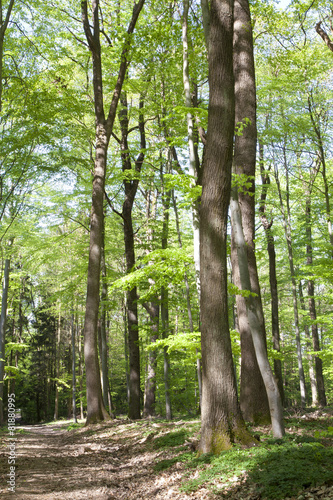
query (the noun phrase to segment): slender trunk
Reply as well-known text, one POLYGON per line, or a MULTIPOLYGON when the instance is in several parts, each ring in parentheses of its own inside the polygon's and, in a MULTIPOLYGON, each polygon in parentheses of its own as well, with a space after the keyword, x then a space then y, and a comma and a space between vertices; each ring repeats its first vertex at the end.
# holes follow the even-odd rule
MULTIPOLYGON (((106 311, 107 293, 108 291, 107 280, 105 259, 104 246, 104 240, 105 236, 103 231, 102 253, 101 256, 102 280, 101 301, 101 308, 98 332, 99 336, 99 346, 101 365, 101 379, 103 399, 104 405, 106 409, 109 405, 108 399, 109 387, 108 373, 107 352, 106 327, 106 311)), ((111 407, 109 407, 109 414, 111 411, 111 407)))
MULTIPOLYGON (((312 279, 308 279, 307 285, 307 289, 309 305, 309 310, 311 322, 311 326, 313 346, 313 351, 320 352, 320 348, 318 331, 316 307, 314 295, 314 282, 312 279)), ((306 228, 307 244, 306 248, 307 260, 307 264, 311 269, 313 262, 312 236, 311 219, 311 193, 307 193, 306 204, 306 228)), ((318 400, 319 406, 326 406, 327 403, 326 398, 322 366, 322 361, 319 356, 315 356, 315 373, 317 388, 318 400)), ((310 270, 310 275, 312 274, 310 270)))
POLYGON ((71 326, 72 348, 72 400, 73 420, 75 424, 77 422, 76 411, 76 359, 75 338, 74 314, 72 311, 71 320, 71 326))
MULTIPOLYGON (((164 371, 165 400, 166 414, 166 420, 172 420, 172 411, 169 380, 170 376, 170 366, 169 355, 167 351, 167 347, 164 347, 163 352, 163 359, 164 363, 163 367, 164 371)), ((168 289, 162 286, 161 291, 161 317, 162 337, 167 338, 169 334, 169 319, 168 296, 168 289)))
MULTIPOLYGON (((247 310, 247 314, 256 355, 262 377, 264 381, 269 404, 273 436, 277 438, 283 437, 285 433, 283 419, 283 408, 278 387, 269 363, 266 346, 261 330, 260 321, 258 314, 258 305, 251 294, 245 298, 247 310)), ((243 233, 241 217, 237 194, 237 187, 232 188, 231 203, 231 214, 234 233, 235 243, 237 250, 240 277, 242 289, 251 291, 251 284, 247 256, 246 244, 243 233)))
POLYGON ((209 63, 209 83, 210 89, 209 100, 207 141, 202 183, 203 184, 200 211, 200 255, 201 313, 202 377, 202 400, 200 453, 218 453, 231 447, 233 442, 251 442, 252 438, 246 429, 238 403, 228 319, 227 272, 227 218, 230 195, 234 124, 234 85, 232 61, 233 47, 233 0, 212 0, 210 14, 209 63))
MULTIPOLYGON (((186 298, 188 315, 189 321, 190 331, 194 332, 193 318, 190 297, 190 288, 187 273, 185 270, 184 277, 185 284, 186 290, 186 298)), ((200 407, 199 408, 201 412, 202 398, 202 387, 201 366, 201 362, 198 350, 196 350, 197 358, 196 366, 199 394, 199 403, 200 407)), ((179 247, 182 248, 182 243, 177 206, 175 197, 173 192, 173 204, 175 216, 177 234, 178 238, 179 247)))
MULTIPOLYGON (((169 355, 167 351, 167 347, 163 347, 163 361, 165 394, 166 420, 172 420, 172 410, 169 384, 170 372, 170 368, 169 355)), ((168 286, 161 286, 161 316, 162 338, 167 338, 169 335, 169 299, 168 286)), ((169 222, 169 212, 171 196, 171 191, 169 191, 163 195, 163 216, 162 239, 162 249, 167 249, 168 244, 169 222)), ((169 155, 167 173, 169 173, 171 164, 171 155, 169 150, 169 155)), ((161 170, 161 179, 163 185, 163 173, 161 170)))
MULTIPOLYGON (((145 417, 147 417, 155 415, 156 393, 156 380, 157 358, 157 351, 154 349, 150 349, 148 353, 147 377, 145 386, 144 409, 143 413, 145 417)), ((159 325, 159 304, 155 301, 150 303, 148 310, 149 310, 150 320, 151 324, 150 329, 150 342, 151 344, 155 343, 158 337, 159 325)))
MULTIPOLYGON (((130 395, 129 408, 129 417, 132 419, 140 419, 140 361, 139 338, 137 298, 137 288, 133 287, 132 289, 127 291, 126 301, 127 309, 128 340, 129 350, 129 391, 130 395)), ((125 249, 126 267, 126 272, 131 274, 135 265, 135 249, 132 213, 133 206, 137 191, 139 179, 129 180, 125 178, 123 182, 125 191, 125 197, 122 212, 125 249)), ((129 152, 128 138, 129 130, 129 125, 127 95, 123 93, 121 98, 122 108, 119 113, 119 118, 121 129, 121 140, 120 144, 121 148, 122 167, 123 173, 132 170, 131 158, 129 152)), ((140 99, 139 110, 139 126, 141 146, 141 151, 138 156, 135 163, 135 171, 139 174, 141 170, 144 158, 144 150, 146 146, 144 124, 142 113, 144 100, 140 99)))
POLYGON ((130 36, 133 32, 145 0, 140 0, 133 8, 131 20, 128 27, 122 50, 118 74, 107 118, 104 111, 104 102, 102 68, 102 53, 100 41, 100 11, 99 0, 93 0, 92 7, 93 25, 92 29, 88 14, 88 2, 84 0, 81 3, 82 22, 87 42, 92 55, 93 71, 93 80, 96 134, 95 163, 94 167, 92 193, 92 205, 90 223, 90 244, 84 334, 84 349, 86 369, 87 395, 87 424, 110 418, 104 406, 102 395, 98 356, 97 341, 101 256, 101 252, 103 229, 103 205, 108 143, 112 132, 121 91, 128 65, 128 56, 130 48, 130 36))
MULTIPOLYGON (((189 60, 188 53, 189 49, 188 36, 188 22, 189 0, 183 0, 183 8, 184 8, 182 24, 183 61, 183 80, 185 99, 185 105, 188 109, 192 108, 191 90, 190 86, 189 67, 189 60)), ((186 120, 187 118, 187 126, 189 153, 189 171, 190 175, 193 179, 193 184, 195 184, 194 179, 198 178, 200 167, 198 156, 195 143, 195 127, 193 117, 191 112, 187 111, 186 120)), ((196 281, 199 298, 200 298, 200 240, 199 217, 199 213, 197 201, 196 200, 192 206, 192 216, 194 255, 194 259, 196 274, 196 281)))
MULTIPOLYGON (((256 262, 254 238, 255 234, 255 176, 257 136, 256 123, 256 90, 252 32, 250 11, 248 0, 235 0, 234 9, 233 62, 235 85, 235 124, 234 167, 236 175, 245 176, 251 187, 239 193, 239 202, 242 219, 244 235, 247 247, 247 257, 252 291, 256 293, 254 300, 259 321, 258 328, 265 344, 266 336, 264 318, 262 307, 259 281, 256 262)), ((240 295, 236 295, 236 300, 241 341, 240 405, 245 421, 266 423, 270 421, 270 412, 264 383, 259 368, 254 349, 251 332, 247 317, 247 309, 244 298, 240 295)), ((234 282, 238 288, 241 288, 238 266, 237 251, 232 242, 232 258, 234 282)))
MULTIPOLYGON (((312 406, 318 406, 318 395, 316 379, 314 367, 314 360, 312 355, 307 351, 307 356, 309 367, 309 374, 311 390, 312 406)), ((305 322, 304 328, 306 339, 307 347, 308 351, 312 351, 312 344, 308 325, 305 322)), ((303 293, 302 284, 300 280, 299 285, 299 291, 300 301, 301 307, 305 314, 306 310, 305 303, 303 293)))
POLYGON ((59 304, 59 311, 58 318, 57 333, 56 354, 56 382, 55 399, 55 403, 54 420, 57 420, 59 416, 59 389, 60 367, 60 363, 61 329, 61 304, 59 304))
MULTIPOLYGON (((127 401, 129 406, 130 400, 130 385, 129 364, 128 353, 129 349, 128 342, 128 333, 127 316, 128 318, 127 308, 126 301, 127 303, 126 296, 124 302, 123 306, 124 328, 124 354, 125 360, 126 382, 126 387, 127 401)), ((126 295, 127 297, 127 292, 126 295)))
MULTIPOLYGON (((279 307, 278 292, 276 272, 276 256, 274 238, 271 228, 273 223, 273 219, 269 222, 266 215, 266 200, 268 187, 270 183, 269 173, 264 171, 264 153, 263 146, 260 142, 259 147, 259 159, 262 183, 262 189, 259 208, 261 220, 265 231, 269 261, 269 275, 271 299, 271 320, 272 326, 273 348, 276 352, 280 353, 280 338, 279 315, 279 307)), ((282 364, 280 359, 274 357, 274 372, 278 385, 282 402, 284 406, 284 389, 282 369, 282 364)))
POLYGON ((84 368, 82 360, 82 343, 81 330, 79 333, 79 342, 78 346, 79 352, 79 364, 80 384, 80 415, 81 421, 84 417, 83 394, 83 386, 84 368))
POLYGON ((277 168, 275 168, 275 176, 280 202, 280 207, 282 214, 284 228, 288 251, 288 256, 292 287, 295 333, 297 356, 299 378, 300 386, 301 406, 304 407, 306 403, 306 394, 304 370, 303 366, 300 336, 299 321, 297 297, 296 279, 294 267, 294 261, 292 243, 289 198, 289 179, 285 153, 285 148, 284 148, 286 179, 287 207, 287 214, 284 206, 277 168))
POLYGON ((3 400, 4 378, 5 356, 5 335, 6 331, 7 311, 7 307, 9 283, 10 260, 5 258, 5 264, 3 277, 2 298, 1 310, 0 325, 0 426, 4 426, 4 404, 3 400))
POLYGON ((330 243, 331 245, 331 255, 333 259, 333 236, 331 216, 330 203, 329 186, 327 177, 326 164, 326 160, 323 142, 322 136, 319 123, 316 122, 313 107, 312 97, 309 94, 308 99, 308 108, 313 128, 317 138, 317 144, 319 157, 322 167, 322 174, 324 185, 325 209, 330 243))

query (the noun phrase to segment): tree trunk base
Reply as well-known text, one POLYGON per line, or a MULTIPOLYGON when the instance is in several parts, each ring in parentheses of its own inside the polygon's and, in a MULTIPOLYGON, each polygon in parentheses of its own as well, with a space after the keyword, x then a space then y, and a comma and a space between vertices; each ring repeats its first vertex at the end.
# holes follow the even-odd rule
POLYGON ((231 427, 229 422, 225 424, 215 427, 215 429, 208 429, 202 433, 199 448, 199 454, 210 453, 217 455, 224 451, 231 449, 235 443, 248 447, 257 445, 258 442, 247 429, 243 423, 235 424, 231 427))

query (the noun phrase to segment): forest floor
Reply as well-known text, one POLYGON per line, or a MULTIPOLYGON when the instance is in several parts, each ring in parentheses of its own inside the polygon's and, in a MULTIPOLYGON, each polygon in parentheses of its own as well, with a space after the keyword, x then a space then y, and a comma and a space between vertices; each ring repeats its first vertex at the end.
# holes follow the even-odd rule
POLYGON ((207 455, 198 458, 195 447, 199 437, 200 421, 185 419, 171 423, 160 419, 144 420, 134 422, 121 418, 98 425, 84 427, 66 422, 38 425, 25 425, 16 427, 14 440, 10 441, 7 428, 0 431, 0 496, 2 500, 53 500, 88 499, 101 500, 192 499, 209 500, 225 498, 238 500, 277 499, 309 500, 313 499, 328 500, 333 499, 333 407, 323 410, 310 410, 305 413, 292 412, 286 417, 287 435, 283 440, 275 440, 271 437, 269 427, 257 427, 252 429, 260 439, 259 446, 250 449, 238 447, 218 457, 207 455), (8 444, 15 442, 15 492, 8 491, 10 449, 8 444))

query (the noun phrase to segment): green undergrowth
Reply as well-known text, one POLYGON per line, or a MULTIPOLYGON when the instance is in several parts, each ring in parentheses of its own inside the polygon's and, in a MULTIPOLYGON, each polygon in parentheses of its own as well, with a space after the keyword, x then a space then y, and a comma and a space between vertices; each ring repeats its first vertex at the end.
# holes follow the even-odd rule
POLYGON ((327 420, 321 420, 306 422, 290 419, 287 425, 291 426, 285 438, 281 439, 274 439, 267 435, 267 431, 255 430, 261 440, 258 446, 247 448, 238 446, 217 456, 211 455, 202 455, 189 451, 188 447, 182 446, 191 436, 191 432, 186 432, 186 422, 183 427, 165 434, 160 437, 154 437, 154 448, 169 448, 171 456, 155 462, 154 468, 155 472, 165 471, 177 464, 181 464, 184 471, 184 480, 181 488, 183 492, 188 493, 196 491, 204 486, 214 493, 226 498, 230 497, 241 489, 246 497, 248 491, 260 498, 270 500, 282 500, 297 494, 304 489, 325 484, 333 485, 333 464, 332 427, 327 425, 327 420))
MULTIPOLYGON (((282 499, 295 494, 302 489, 323 484, 333 480, 333 450, 324 446, 318 442, 292 442, 285 441, 274 443, 265 443, 253 448, 247 449, 234 448, 230 451, 224 452, 217 457, 208 456, 202 460, 210 465, 202 467, 197 478, 189 479, 183 483, 182 490, 186 492, 195 491, 204 484, 209 485, 214 493, 221 493, 227 488, 230 494, 230 487, 236 483, 238 488, 240 483, 246 486, 255 486, 256 493, 260 498, 271 499, 282 499)), ((198 468, 198 463, 196 458, 188 461, 188 466, 198 468)))

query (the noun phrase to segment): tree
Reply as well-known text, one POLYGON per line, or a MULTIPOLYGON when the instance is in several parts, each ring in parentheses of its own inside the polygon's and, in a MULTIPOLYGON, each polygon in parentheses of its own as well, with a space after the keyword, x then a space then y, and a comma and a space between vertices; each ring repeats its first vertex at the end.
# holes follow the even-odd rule
POLYGON ((223 450, 230 448, 233 442, 253 441, 246 428, 239 408, 233 364, 228 317, 226 244, 227 232, 227 218, 230 194, 235 109, 234 105, 233 52, 233 0, 212 0, 210 10, 210 28, 208 58, 209 64, 209 101, 207 143, 202 182, 202 194, 200 212, 201 233, 200 238, 201 325, 202 371, 202 421, 200 451, 204 453, 219 453, 223 450))
POLYGON ((100 20, 100 9, 99 0, 94 0, 92 6, 93 32, 90 26, 87 1, 81 2, 83 25, 88 45, 92 56, 95 117, 96 142, 92 194, 92 204, 90 220, 90 243, 86 307, 84 333, 84 348, 86 371, 87 393, 87 424, 94 423, 109 418, 104 406, 102 397, 97 348, 97 327, 98 323, 101 253, 103 230, 103 206, 108 144, 110 139, 116 115, 117 108, 128 65, 128 57, 130 45, 130 36, 133 32, 145 0, 141 0, 134 4, 132 15, 127 31, 121 54, 118 75, 108 113, 107 118, 104 111, 103 77, 102 72, 102 54, 100 38, 101 33, 100 20))
MULTIPOLYGON (((247 247, 247 256, 252 290, 257 296, 253 299, 257 308, 258 328, 265 343, 266 339, 265 326, 255 252, 255 176, 257 137, 256 116, 256 88, 250 8, 247 0, 236 0, 234 7, 233 64, 235 83, 235 130, 236 130, 233 162, 236 175, 246 179, 246 186, 238 193, 241 212, 244 235, 247 247)), ((238 324, 240 330, 241 346, 240 406, 245 420, 252 422, 266 422, 270 420, 268 402, 264 384, 259 368, 252 339, 251 330, 247 319, 245 298, 240 295, 236 296, 238 324)), ((238 257, 232 230, 231 249, 231 255, 233 267, 233 279, 237 287, 241 289, 241 281, 238 262, 238 257)))

